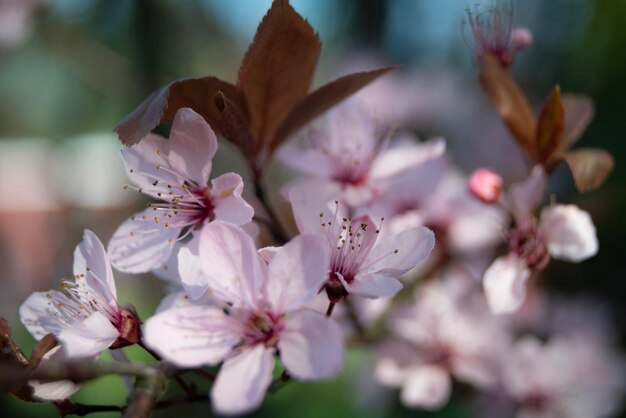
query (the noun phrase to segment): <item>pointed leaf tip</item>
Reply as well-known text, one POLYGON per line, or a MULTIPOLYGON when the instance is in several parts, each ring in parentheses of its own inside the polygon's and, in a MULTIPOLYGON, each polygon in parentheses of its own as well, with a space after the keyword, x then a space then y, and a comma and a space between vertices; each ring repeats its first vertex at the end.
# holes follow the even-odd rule
POLYGON ((237 86, 244 94, 248 107, 251 132, 262 148, 277 131, 279 125, 296 103, 305 97, 310 87, 321 49, 320 39, 311 26, 285 0, 278 0, 273 2, 271 7, 259 25, 256 33, 242 61, 239 71, 237 86))

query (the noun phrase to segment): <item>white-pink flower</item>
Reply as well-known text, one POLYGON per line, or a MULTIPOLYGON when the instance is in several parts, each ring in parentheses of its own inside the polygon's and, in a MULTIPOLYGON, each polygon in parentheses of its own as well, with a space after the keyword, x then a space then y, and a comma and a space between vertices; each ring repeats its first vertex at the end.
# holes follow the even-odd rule
POLYGON ((356 207, 366 204, 377 197, 395 177, 433 158, 440 157, 445 150, 445 144, 440 140, 418 145, 412 140, 400 141, 395 147, 387 147, 387 141, 381 141, 382 135, 378 132, 374 119, 359 101, 352 99, 338 105, 303 129, 300 134, 280 149, 278 156, 284 164, 306 175, 304 179, 298 179, 287 186, 291 188, 305 188, 308 183, 313 181, 326 188, 341 194, 340 199, 351 206, 356 207))
POLYGON ((369 298, 387 297, 396 294, 402 287, 399 277, 425 260, 433 249, 435 240, 433 232, 427 228, 420 226, 411 228, 397 234, 380 234, 381 225, 366 215, 353 218, 344 213, 344 207, 337 201, 326 202, 323 193, 317 193, 314 184, 306 187, 291 189, 290 199, 298 228, 301 233, 312 233, 323 236, 330 255, 328 270, 328 279, 325 286, 330 302, 335 304, 349 294, 353 294, 369 298))
POLYGON ((146 210, 135 214, 121 225, 112 237, 108 247, 112 264, 121 271, 132 273, 140 273, 161 267, 172 253, 174 244, 207 223, 216 219, 227 221, 240 225, 250 222, 254 213, 253 209, 242 197, 243 179, 237 173, 227 173, 213 179, 208 187, 212 164, 212 160, 217 150, 217 140, 213 131, 202 117, 189 108, 181 108, 176 114, 168 140, 152 133, 133 146, 124 148, 121 152, 130 179, 139 191, 162 201, 150 204, 146 210))
POLYGON ((523 418, 565 417, 570 418, 597 418, 610 416, 616 412, 623 397, 624 385, 623 362, 605 347, 591 339, 578 340, 557 336, 544 343, 534 337, 526 336, 515 343, 508 351, 506 360, 503 364, 501 387, 517 407, 516 417, 523 418))
POLYGON ((542 209, 538 220, 534 217, 533 211, 541 202, 546 186, 545 174, 540 167, 536 167, 527 180, 511 187, 508 198, 509 209, 513 214, 514 226, 507 234, 508 254, 495 260, 485 272, 483 279, 483 285, 490 308, 495 313, 508 313, 517 310, 524 301, 526 294, 526 282, 532 273, 544 269, 552 258, 574 262, 580 262, 596 254, 598 250, 598 244, 595 228, 588 213, 573 205, 551 205, 542 209))
POLYGON ((465 292, 460 293, 452 280, 441 280, 421 288, 417 298, 411 305, 404 306, 393 312, 390 328, 394 335, 378 347, 377 354, 376 377, 381 384, 401 388, 400 399, 406 407, 434 410, 446 404, 450 396, 452 388, 452 377, 481 388, 491 387, 497 380, 500 353, 507 340, 505 331, 489 312, 481 298, 482 305, 476 305, 474 299, 468 300, 469 295, 465 292))
POLYGON ((33 293, 20 307, 20 316, 24 325, 35 338, 39 339, 51 332, 62 342, 64 354, 69 357, 93 357, 109 347, 118 347, 139 342, 139 322, 134 313, 128 309, 118 306, 114 279, 109 261, 103 245, 93 232, 85 230, 82 243, 77 246, 74 255, 73 280, 64 280, 61 285, 65 293, 53 290, 33 293))
POLYGON ((269 263, 258 254, 251 238, 240 227, 216 220, 202 229, 199 252, 203 277, 207 278, 217 304, 213 305, 183 307, 166 310, 148 320, 145 329, 146 342, 165 358, 183 368, 223 363, 211 393, 214 408, 218 413, 233 414, 249 411, 260 405, 271 382, 274 366, 273 355, 278 353, 282 364, 289 375, 299 379, 318 379, 333 376, 342 366, 344 349, 341 329, 330 319, 302 308, 315 298, 327 278, 328 251, 320 237, 311 234, 298 236, 281 248, 266 250, 264 254, 269 263))

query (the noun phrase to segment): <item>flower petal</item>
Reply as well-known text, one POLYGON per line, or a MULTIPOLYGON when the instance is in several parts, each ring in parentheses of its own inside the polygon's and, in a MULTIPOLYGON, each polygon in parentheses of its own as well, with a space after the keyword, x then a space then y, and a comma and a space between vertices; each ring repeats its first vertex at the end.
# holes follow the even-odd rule
POLYGON ((165 227, 164 223, 156 222, 154 209, 149 208, 136 214, 122 223, 118 228, 109 242, 108 249, 111 262, 116 269, 128 273, 143 273, 162 266, 168 259, 174 248, 174 244, 180 233, 179 229, 171 227, 165 227))
POLYGON ((343 206, 337 207, 334 201, 340 194, 340 189, 334 184, 327 181, 316 179, 309 179, 291 184, 288 193, 288 197, 291 204, 294 217, 298 230, 302 233, 308 232, 321 233, 323 230, 320 219, 320 212, 326 212, 327 216, 334 214, 338 209, 339 213, 338 216, 343 217, 345 209, 343 206))
POLYGON ((208 280, 215 295, 225 301, 239 306, 256 307, 258 301, 262 294, 267 276, 266 266, 257 252, 252 238, 239 227, 230 223, 219 221, 215 221, 203 227, 200 237, 200 246, 199 250, 202 269, 208 280))
POLYGON ((312 311, 305 310, 289 318, 286 324, 285 330, 281 333, 278 345, 281 361, 289 373, 299 379, 321 379, 330 377, 336 374, 342 367, 345 349, 342 332, 339 326, 331 319, 312 311))
POLYGON ((522 182, 514 184, 510 187, 509 200, 510 209, 515 216, 518 223, 522 222, 532 215, 532 211, 541 204, 547 185, 547 180, 545 172, 541 166, 535 166, 529 177, 522 182))
POLYGON ((266 295, 270 304, 276 313, 284 313, 298 309, 313 301, 328 277, 329 255, 329 250, 323 237, 319 235, 307 234, 298 236, 276 251, 269 265, 269 277, 266 287, 266 295))
POLYGON ((30 333, 38 340, 42 338, 49 333, 58 335, 64 327, 60 319, 60 314, 56 306, 52 302, 50 295, 59 300, 64 300, 68 298, 60 292, 52 290, 47 292, 36 292, 30 295, 22 304, 19 309, 20 317, 21 321, 30 333))
POLYGON ((214 410, 221 414, 229 415, 240 414, 251 411, 260 405, 271 382, 274 362, 272 357, 274 350, 260 344, 251 348, 245 349, 240 353, 226 360, 222 366, 211 391, 211 397, 214 410))
POLYGON ((254 208, 242 198, 242 194, 244 186, 241 176, 235 173, 226 173, 212 180, 212 196, 214 204, 214 210, 215 218, 221 220, 230 222, 240 226, 251 222, 254 215, 254 208))
POLYGON ((111 346, 120 335, 119 332, 105 315, 100 312, 95 312, 81 322, 76 322, 70 326, 64 329, 58 334, 58 338, 63 344, 63 346, 68 358, 96 356, 111 346))
POLYGON ((388 148, 382 152, 375 158, 371 169, 370 176, 377 179, 388 178, 407 170, 412 170, 432 160, 440 158, 444 155, 446 148, 446 141, 442 138, 437 138, 421 143, 409 142, 393 147, 388 148))
POLYGON ((405 406, 410 407, 422 408, 428 410, 434 410, 446 404, 450 396, 451 386, 451 381, 447 372, 440 367, 432 365, 422 365, 412 372, 404 383, 400 395, 401 401, 405 406))
MULTIPOLYGON (((67 398, 72 395, 80 389, 81 385, 76 384, 69 380, 65 380, 43 383, 37 380, 32 380, 27 383, 32 387, 33 393, 33 397, 37 399, 49 401, 62 400, 67 398)), ((53 361, 55 362, 62 361, 67 357, 61 346, 55 347, 44 355, 40 364, 45 364, 49 361, 53 361)))
POLYGON ((214 132, 204 118, 189 108, 181 108, 176 113, 169 137, 169 149, 168 158, 172 166, 176 167, 179 172, 202 186, 207 185, 212 166, 212 160, 218 148, 217 139, 214 132))
POLYGON ((191 299, 196 300, 206 294, 209 289, 209 280, 206 275, 202 272, 198 248, 199 246, 199 240, 194 240, 195 245, 182 247, 179 251, 178 256, 178 265, 181 282, 186 293, 191 299))
POLYGON ((419 226, 394 235, 379 238, 377 244, 368 255, 362 268, 371 273, 378 273, 394 277, 398 277, 416 266, 422 262, 428 257, 434 246, 435 242, 434 232, 425 227, 419 226))
POLYGON ((596 234, 596 230, 589 214, 574 205, 554 205, 543 210, 540 219, 540 231, 545 234, 546 238, 548 251, 552 257, 559 259, 575 262, 581 261, 590 257, 596 254, 598 250, 598 242, 596 234))
POLYGON ((221 309, 211 306, 189 306, 187 307, 177 307, 165 310, 150 318, 146 323, 144 329, 144 337, 147 344, 166 359, 181 367, 195 367, 203 365, 215 365, 221 361, 241 339, 236 322, 227 316, 221 309))
POLYGON ((510 313, 516 311, 522 304, 526 296, 526 292, 525 283, 530 276, 530 272, 524 260, 514 255, 509 255, 495 260, 485 272, 483 278, 483 287, 488 304, 492 312, 496 314, 510 313))
POLYGON ((89 289, 106 300, 113 309, 117 309, 116 294, 116 287, 110 263, 106 252, 103 245, 97 236, 89 230, 84 230, 83 241, 75 248, 73 270, 75 275, 85 275, 85 281, 89 289))
POLYGON ((348 293, 354 294, 362 297, 369 298, 389 297, 394 295, 402 289, 403 285, 398 279, 379 273, 363 273, 357 275, 349 285, 339 273, 337 275, 344 286, 348 293))

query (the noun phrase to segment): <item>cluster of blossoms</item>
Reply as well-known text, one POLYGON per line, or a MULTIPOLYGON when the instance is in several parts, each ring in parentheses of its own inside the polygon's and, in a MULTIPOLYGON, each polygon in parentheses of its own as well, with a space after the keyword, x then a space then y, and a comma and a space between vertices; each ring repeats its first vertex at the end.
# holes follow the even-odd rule
MULTIPOLYGON (((288 225, 261 198, 244 200, 244 188, 259 188, 232 171, 211 179, 212 161, 218 149, 217 131, 224 135, 229 130, 208 124, 206 116, 182 105, 175 113, 168 139, 151 133, 121 152, 131 185, 124 185, 157 200, 122 223, 106 247, 88 230, 75 253, 73 278, 62 282, 62 290, 35 293, 20 307, 21 320, 36 339, 52 333, 62 344, 46 354, 44 361, 96 357, 102 352, 137 344, 181 370, 218 370, 209 393, 212 405, 219 414, 241 414, 257 408, 274 382, 331 378, 342 369, 347 342, 366 339, 376 352, 375 378, 381 385, 400 388, 400 400, 406 407, 433 410, 448 402, 455 379, 480 391, 475 403, 483 416, 554 417, 603 417, 615 410, 624 388, 619 357, 611 351, 611 340, 600 331, 604 319, 587 317, 584 309, 564 302, 547 304, 548 296, 534 278, 545 269, 552 258, 579 263, 599 251, 595 228, 588 213, 573 205, 545 204, 545 192, 553 161, 539 156, 523 181, 508 185, 497 172, 480 168, 468 179, 450 164, 443 138, 420 142, 408 132, 386 136, 365 104, 349 98, 299 129, 276 151, 280 161, 300 175, 281 187, 282 197, 290 204, 295 226, 292 237, 279 242, 288 225), (134 274, 151 272, 167 281, 170 291, 154 315, 142 323, 132 308, 118 305, 112 268, 134 274)), ((505 70, 512 63, 512 53, 530 44, 529 35, 506 26, 499 14, 488 31, 471 17, 479 55, 495 55, 505 70)), ((80 388, 71 382, 30 382, 39 399, 62 400, 80 388)), ((217 108, 232 106, 222 95, 217 108)), ((251 172, 258 173, 259 165, 251 159, 251 172)), ((253 154, 243 141, 246 157, 253 154)))

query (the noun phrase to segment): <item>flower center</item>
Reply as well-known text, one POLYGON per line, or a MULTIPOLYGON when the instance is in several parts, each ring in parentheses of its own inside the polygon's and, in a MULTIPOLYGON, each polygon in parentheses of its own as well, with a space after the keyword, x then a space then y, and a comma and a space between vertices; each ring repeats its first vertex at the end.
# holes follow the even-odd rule
POLYGON ((528 265, 532 270, 539 271, 546 267, 550 259, 545 242, 546 241, 534 222, 527 222, 518 226, 510 231, 508 239, 508 245, 511 252, 516 254, 521 258, 525 259, 528 265))
POLYGON ((283 329, 283 317, 269 312, 259 311, 261 312, 252 312, 244 322, 245 331, 244 332, 244 339, 247 344, 252 345, 260 344, 261 343, 267 346, 274 346, 277 344, 280 331, 283 329))

